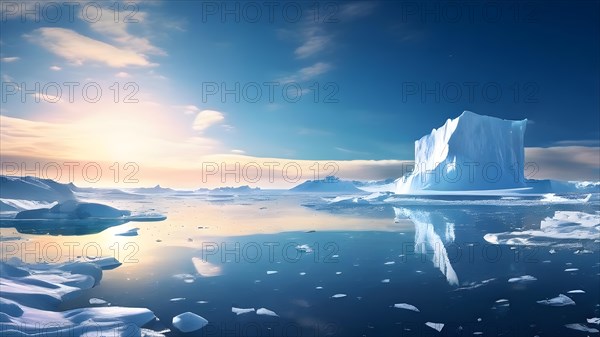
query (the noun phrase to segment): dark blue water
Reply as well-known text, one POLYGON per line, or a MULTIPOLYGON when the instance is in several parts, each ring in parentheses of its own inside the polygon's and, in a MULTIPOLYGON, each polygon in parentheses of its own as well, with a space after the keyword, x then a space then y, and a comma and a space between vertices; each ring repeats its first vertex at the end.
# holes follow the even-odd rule
MULTIPOLYGON (((569 240, 550 239, 554 245, 496 245, 483 240, 484 234, 540 228, 541 220, 553 216, 556 210, 577 211, 595 214, 598 205, 480 206, 435 206, 405 207, 405 215, 394 224, 394 210, 388 206, 366 207, 312 210, 316 217, 327 215, 344 223, 350 219, 364 222, 360 229, 347 231, 316 229, 308 217, 304 229, 266 234, 236 235, 195 238, 185 247, 159 243, 149 248, 137 264, 125 264, 114 270, 105 272, 102 283, 77 300, 66 303, 61 309, 87 306, 88 298, 99 297, 115 305, 147 307, 161 320, 150 327, 157 330, 170 328, 169 336, 186 336, 171 327, 171 318, 185 311, 197 313, 211 322, 204 329, 187 335, 200 336, 469 336, 480 333, 485 336, 583 336, 591 334, 564 327, 572 323, 586 323, 586 319, 600 316, 600 258, 597 239, 569 240), (537 301, 555 297, 561 294, 568 295, 577 305, 557 307, 541 305, 537 301), (263 307, 276 312, 280 317, 261 316, 251 313, 238 316, 231 312, 232 307, 257 309, 263 307), (537 281, 508 283, 508 278, 532 275, 537 281), (396 303, 408 303, 418 308, 419 312, 393 308, 396 303), (192 284, 172 276, 183 273, 195 275, 192 284), (427 326, 426 322, 444 323, 441 333, 427 326), (390 226, 385 231, 380 228, 380 219, 389 219, 390 226), (300 251, 295 246, 307 244, 312 251, 300 251), (585 294, 566 294, 575 289, 584 290, 585 294), (197 268, 193 260, 209 262, 197 268), (509 306, 495 302, 502 299, 508 300, 509 306), (347 294, 342 298, 331 298, 336 294, 347 294), (566 268, 579 268, 573 272, 565 272, 566 268), (186 299, 172 302, 173 297, 186 299), (278 271, 269 276, 266 271, 278 271)), ((174 231, 197 231, 198 222, 182 227, 168 221, 162 227, 174 231)), ((280 219, 285 228, 286 217, 280 219)), ((238 222, 231 226, 244 226, 238 222)))

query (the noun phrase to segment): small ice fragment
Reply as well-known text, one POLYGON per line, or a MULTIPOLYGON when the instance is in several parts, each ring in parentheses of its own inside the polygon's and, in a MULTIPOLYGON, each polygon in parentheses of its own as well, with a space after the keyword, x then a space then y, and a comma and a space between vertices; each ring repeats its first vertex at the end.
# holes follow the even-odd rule
POLYGON ((338 272, 340 271, 336 272, 336 275, 338 275, 342 274, 342 272, 338 272))
POLYGON ((507 281, 510 283, 521 282, 528 282, 535 281, 538 279, 530 275, 525 275, 519 277, 511 278, 507 281))
POLYGON ((269 310, 265 308, 259 308, 256 312, 257 315, 263 315, 277 317, 279 316, 273 311, 269 310))
POLYGON ((473 335, 483 335, 483 332, 478 332, 480 331, 476 332, 473 332, 473 335))
POLYGON ((477 318, 477 322, 481 322, 482 320, 482 318, 477 318))
POLYGON ((563 271, 567 272, 574 272, 580 270, 577 268, 568 268, 563 271))
POLYGON ((436 330, 440 333, 444 326, 444 324, 442 323, 427 322, 424 324, 431 328, 436 330))
POLYGON ((312 249, 309 245, 305 244, 303 244, 295 247, 298 251, 306 253, 310 253, 314 251, 312 249))
POLYGON ((315 289, 320 290, 324 288, 320 286, 319 287, 318 285, 315 289))
POLYGON ((346 294, 336 294, 331 297, 335 299, 342 298, 343 298, 347 296, 346 294))
POLYGON ((172 318, 172 325, 182 332, 186 333, 198 330, 202 328, 208 324, 208 321, 204 318, 200 316, 190 312, 186 312, 176 316, 172 318))
POLYGON ((185 300, 186 298, 181 297, 179 298, 173 298, 169 300, 172 302, 177 302, 185 300))
POLYGON ((108 304, 108 302, 102 299, 96 298, 90 298, 89 301, 90 304, 95 305, 99 305, 108 304))
POLYGON ((330 256, 333 258, 339 258, 339 255, 335 254, 335 255, 330 256))
POLYGON ((299 274, 302 276, 306 275, 306 272, 300 272, 299 274))
POLYGON ((266 274, 269 275, 276 274, 279 272, 277 271, 267 271, 266 274))
POLYGON ((394 304, 394 308, 403 309, 409 310, 417 312, 420 312, 420 310, 414 306, 406 303, 400 303, 398 304, 394 304))
POLYGON ((133 228, 121 233, 115 234, 117 236, 138 236, 138 232, 139 228, 133 228))
POLYGON ((558 294, 560 295, 556 297, 548 300, 543 300, 537 301, 537 303, 545 305, 554 306, 558 306, 575 305, 575 302, 570 298, 565 295, 561 294, 558 294))
POLYGON ((583 294, 586 292, 583 290, 578 289, 576 290, 571 290, 566 293, 568 294, 583 294))
POLYGON ((589 324, 593 324, 600 325, 600 319, 599 317, 596 317, 592 318, 588 318, 587 321, 589 324))
POLYGON ((232 312, 236 314, 237 315, 245 314, 248 313, 253 312, 256 310, 253 308, 240 308, 232 307, 232 312))
POLYGON ((495 302, 500 304, 501 303, 506 303, 510 301, 507 299, 498 299, 500 300, 496 300, 495 302))
POLYGON ((199 300, 201 301, 197 301, 196 303, 201 304, 206 304, 210 302, 203 300, 199 300))
POLYGON ((195 276, 190 274, 176 274, 172 277, 181 280, 182 280, 186 283, 193 283, 195 280, 195 276))
POLYGON ((382 283, 390 283, 390 279, 385 279, 380 282, 382 283))
POLYGON ((551 254, 555 254, 556 252, 556 250, 552 249, 550 249, 549 253, 551 254))
POLYGON ((395 261, 387 261, 389 262, 385 262, 384 265, 391 265, 395 264, 395 261))
POLYGON ((565 327, 575 330, 592 333, 598 333, 599 331, 598 329, 587 327, 586 325, 579 323, 574 323, 572 324, 566 324, 565 327))

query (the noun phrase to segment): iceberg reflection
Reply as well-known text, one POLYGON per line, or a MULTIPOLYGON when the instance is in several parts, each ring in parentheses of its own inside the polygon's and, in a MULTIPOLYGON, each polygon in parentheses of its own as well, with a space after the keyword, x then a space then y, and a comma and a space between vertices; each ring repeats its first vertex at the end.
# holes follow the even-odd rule
POLYGON ((454 223, 449 222, 441 216, 425 211, 394 207, 394 211, 396 215, 395 222, 402 216, 408 217, 415 224, 415 251, 420 253, 426 255, 428 251, 433 251, 433 263, 435 267, 439 269, 446 278, 450 285, 459 285, 458 277, 450 262, 447 251, 441 236, 435 229, 441 230, 444 235, 446 242, 452 243, 455 238, 454 227, 454 223), (442 223, 444 228, 440 228, 442 223))

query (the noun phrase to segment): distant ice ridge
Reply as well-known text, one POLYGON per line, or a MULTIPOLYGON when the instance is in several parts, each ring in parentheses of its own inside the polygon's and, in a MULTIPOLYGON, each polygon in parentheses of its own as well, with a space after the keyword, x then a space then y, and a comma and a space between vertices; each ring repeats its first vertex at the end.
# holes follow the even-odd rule
POLYGON ((415 142, 415 168, 412 174, 396 180, 396 194, 411 194, 423 191, 460 191, 510 189, 527 187, 523 176, 524 160, 524 147, 523 142, 527 119, 514 121, 479 115, 465 110, 458 118, 448 120, 441 128, 433 129, 430 134, 423 137, 415 142))
MULTIPOLYGON (((56 311, 61 302, 75 297, 83 290, 91 288, 98 284, 102 277, 101 267, 94 263, 77 262, 61 264, 25 264, 17 259, 12 259, 8 262, 0 262, 0 330, 3 336, 101 336, 137 336, 148 335, 151 331, 140 327, 155 319, 155 315, 150 310, 143 308, 130 308, 114 306, 83 308, 64 311, 56 311)), ((97 299, 91 299, 90 303, 99 303, 97 299)))

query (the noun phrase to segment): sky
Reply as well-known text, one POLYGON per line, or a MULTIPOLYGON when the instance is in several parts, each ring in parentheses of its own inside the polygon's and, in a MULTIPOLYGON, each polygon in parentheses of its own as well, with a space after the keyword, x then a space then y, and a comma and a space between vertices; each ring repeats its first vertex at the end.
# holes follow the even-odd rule
POLYGON ((600 181, 600 3, 591 1, 511 2, 498 3, 385 1, 381 2, 249 2, 171 1, 103 2, 1 1, 0 72, 2 79, 0 150, 3 174, 32 173, 82 185, 130 183, 192 188, 207 185, 237 185, 282 186, 333 173, 344 178, 366 180, 400 177, 414 158, 414 141, 466 110, 507 119, 528 119, 525 141, 527 161, 539 163, 534 178, 600 181), (95 182, 95 170, 103 177, 95 182))

